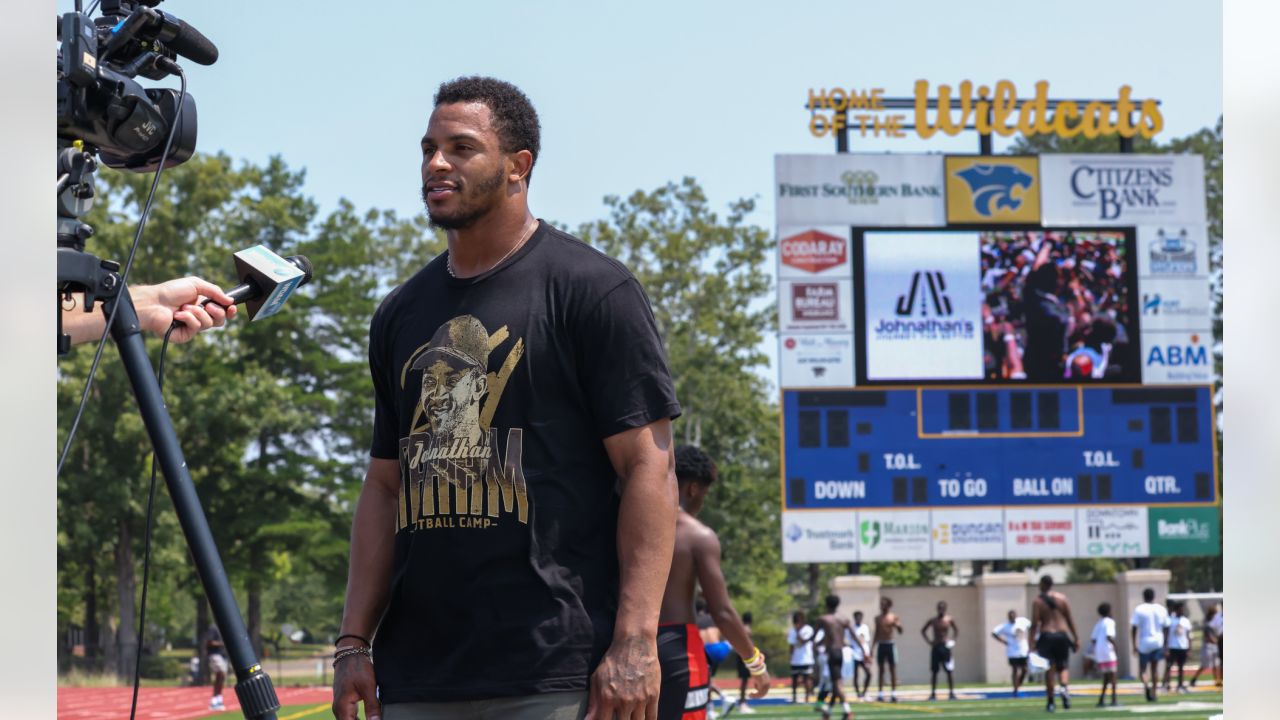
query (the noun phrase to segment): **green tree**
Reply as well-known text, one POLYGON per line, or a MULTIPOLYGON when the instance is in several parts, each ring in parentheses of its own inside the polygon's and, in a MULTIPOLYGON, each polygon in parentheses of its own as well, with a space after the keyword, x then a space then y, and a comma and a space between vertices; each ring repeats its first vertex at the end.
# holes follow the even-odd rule
POLYGON ((767 264, 773 241, 770 233, 746 221, 755 204, 750 199, 733 202, 723 218, 710 208, 702 188, 690 177, 648 192, 638 191, 625 198, 607 196, 608 218, 582 225, 578 232, 584 240, 627 265, 648 293, 684 413, 674 426, 677 443, 699 445, 718 462, 719 478, 701 518, 718 533, 722 546, 726 579, 738 610, 754 612, 758 625, 780 625, 790 607, 777 537, 779 520, 778 411, 759 371, 767 366, 767 358, 758 350, 764 333, 774 326, 774 308, 767 302, 773 283, 767 264))

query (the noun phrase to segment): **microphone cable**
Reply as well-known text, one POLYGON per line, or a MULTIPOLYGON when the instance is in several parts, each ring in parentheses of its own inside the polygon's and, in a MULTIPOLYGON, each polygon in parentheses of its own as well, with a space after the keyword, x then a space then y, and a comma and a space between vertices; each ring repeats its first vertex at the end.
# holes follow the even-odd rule
MULTIPOLYGON (((178 74, 181 84, 179 95, 174 116, 175 120, 171 125, 164 149, 140 217, 134 239, 121 275, 121 289, 127 288, 127 282, 154 199, 155 193, 173 143, 185 99, 187 95, 187 78, 182 68, 175 63, 169 63, 170 69, 178 74)), ((109 335, 120 305, 116 302, 112 307, 112 311, 106 320, 102 334, 98 343, 77 411, 70 428, 60 456, 55 477, 60 476, 77 430, 87 404, 93 382, 109 335)))

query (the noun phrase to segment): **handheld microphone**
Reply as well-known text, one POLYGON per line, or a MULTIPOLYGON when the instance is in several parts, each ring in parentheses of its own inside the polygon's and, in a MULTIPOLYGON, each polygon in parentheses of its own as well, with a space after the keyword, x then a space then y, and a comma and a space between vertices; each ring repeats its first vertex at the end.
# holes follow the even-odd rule
MULTIPOLYGON (((313 276, 313 266, 305 256, 297 255, 283 258, 261 244, 238 252, 234 254, 240 284, 227 292, 235 304, 245 303, 245 309, 251 320, 276 314, 296 288, 309 282, 313 276)), ((207 305, 212 300, 206 299, 201 305, 207 305)))

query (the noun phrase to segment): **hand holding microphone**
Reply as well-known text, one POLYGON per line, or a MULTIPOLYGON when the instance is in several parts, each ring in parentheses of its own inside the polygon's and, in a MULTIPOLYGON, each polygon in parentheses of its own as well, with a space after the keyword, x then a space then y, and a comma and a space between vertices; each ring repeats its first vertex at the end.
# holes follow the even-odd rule
POLYGON ((240 284, 228 291, 223 298, 210 296, 201 303, 202 308, 215 301, 226 307, 245 302, 250 321, 272 315, 279 311, 285 301, 297 288, 310 282, 313 276, 313 264, 304 256, 298 254, 284 259, 261 244, 234 254, 240 284))

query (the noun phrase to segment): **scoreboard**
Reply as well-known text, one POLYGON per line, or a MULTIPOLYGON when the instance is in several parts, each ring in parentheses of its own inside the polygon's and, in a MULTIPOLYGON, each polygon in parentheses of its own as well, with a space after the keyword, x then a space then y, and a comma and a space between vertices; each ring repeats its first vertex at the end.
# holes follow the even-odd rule
POLYGON ((1106 504, 1150 506, 1217 503, 1216 460, 1213 404, 1210 387, 1025 387, 957 386, 896 389, 784 390, 783 443, 784 509, 904 509, 950 507, 1106 504))

